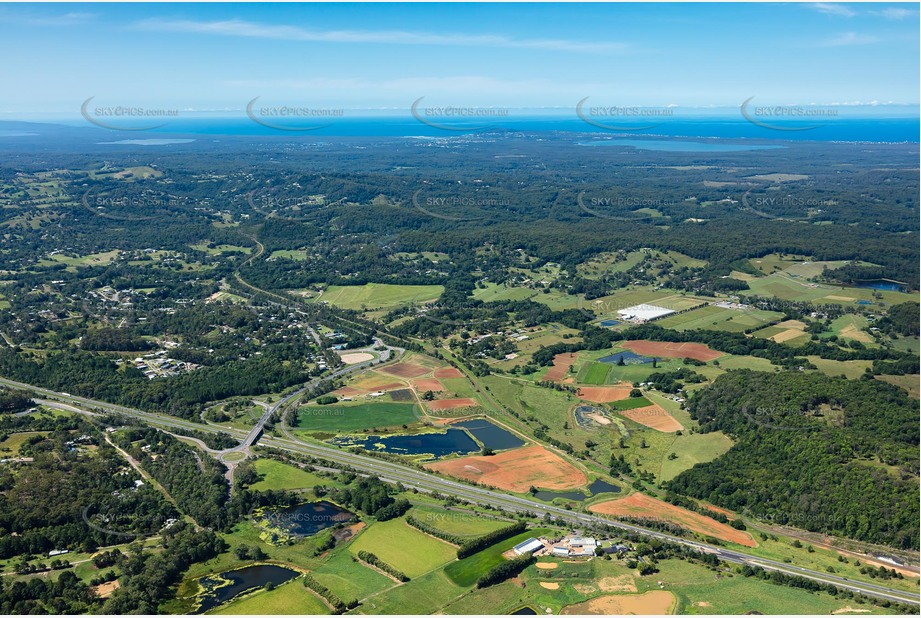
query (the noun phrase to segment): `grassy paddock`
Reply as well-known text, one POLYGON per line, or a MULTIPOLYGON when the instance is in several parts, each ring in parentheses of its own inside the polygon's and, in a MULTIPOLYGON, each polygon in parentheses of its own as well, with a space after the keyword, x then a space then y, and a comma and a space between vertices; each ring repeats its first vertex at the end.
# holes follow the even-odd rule
POLYGON ((408 525, 403 517, 373 524, 361 533, 350 545, 349 550, 354 555, 363 550, 376 554, 380 559, 401 571, 411 578, 417 577, 451 561, 456 558, 456 550, 453 546, 425 534, 408 525))
POLYGON ((325 478, 301 469, 295 466, 270 459, 257 459, 254 464, 257 472, 265 478, 250 486, 253 491, 313 489, 315 485, 329 485, 335 482, 331 479, 325 478))
POLYGON ((352 432, 375 428, 391 427, 417 422, 419 418, 416 405, 408 403, 382 402, 340 405, 327 405, 323 406, 313 405, 299 408, 297 429, 308 431, 333 432, 352 432))
POLYGON ((502 553, 509 550, 517 544, 529 538, 540 536, 551 533, 550 529, 533 529, 509 538, 477 553, 450 564, 443 570, 450 580, 458 586, 467 587, 471 586, 484 574, 490 569, 504 561, 502 553))
POLYGON ((361 286, 341 286, 331 285, 320 296, 314 298, 344 309, 362 310, 362 308, 389 309, 414 303, 425 303, 436 299, 444 292, 444 287, 440 285, 398 285, 370 283, 361 286))

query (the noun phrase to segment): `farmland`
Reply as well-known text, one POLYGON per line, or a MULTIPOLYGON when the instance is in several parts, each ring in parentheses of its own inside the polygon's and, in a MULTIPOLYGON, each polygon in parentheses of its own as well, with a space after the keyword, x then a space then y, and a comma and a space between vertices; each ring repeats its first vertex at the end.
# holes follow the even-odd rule
POLYGON ((526 539, 548 533, 551 531, 538 529, 536 530, 528 531, 504 540, 490 547, 458 561, 453 562, 445 568, 445 573, 449 579, 457 585, 466 587, 475 583, 477 579, 491 568, 504 560, 502 554, 526 539))
POLYGON ((710 536, 749 547, 754 547, 756 544, 750 535, 707 517, 650 497, 640 493, 635 493, 627 497, 593 504, 590 508, 592 512, 619 517, 627 517, 640 518, 647 517, 661 519, 675 523, 704 536, 710 536))
POLYGON ((418 505, 410 512, 413 517, 446 533, 459 536, 472 538, 480 536, 509 525, 509 521, 486 518, 470 511, 460 510, 449 510, 427 505, 418 505))
POLYGON ((472 456, 441 461, 426 465, 428 468, 457 478, 461 478, 519 493, 526 492, 532 485, 545 489, 569 489, 579 487, 587 483, 587 479, 583 472, 554 453, 541 446, 535 445, 512 450, 489 456, 472 456))
POLYGON ((416 578, 455 559, 456 548, 445 542, 424 534, 408 525, 402 517, 392 520, 371 525, 350 544, 349 551, 355 555, 362 550, 373 553, 385 562, 400 570, 411 578, 416 578))
POLYGON ((314 405, 299 408, 296 428, 306 432, 315 432, 346 433, 375 428, 393 427, 416 422, 420 419, 416 405, 411 403, 377 402, 340 404, 322 406, 314 405))
POLYGON ((312 298, 314 302, 325 302, 340 308, 356 310, 373 309, 391 309, 401 306, 431 302, 439 297, 445 291, 442 285, 398 285, 370 283, 362 286, 329 286, 319 295, 312 298))
POLYGON ((395 585, 393 580, 361 562, 355 558, 353 553, 344 549, 337 551, 321 566, 310 573, 314 578, 341 598, 346 599, 361 599, 373 594, 378 593, 395 585))
POLYGON ((259 458, 254 464, 256 472, 263 478, 250 487, 255 491, 280 490, 300 490, 311 489, 317 485, 327 485, 331 483, 331 479, 319 476, 291 465, 274 460, 259 458))

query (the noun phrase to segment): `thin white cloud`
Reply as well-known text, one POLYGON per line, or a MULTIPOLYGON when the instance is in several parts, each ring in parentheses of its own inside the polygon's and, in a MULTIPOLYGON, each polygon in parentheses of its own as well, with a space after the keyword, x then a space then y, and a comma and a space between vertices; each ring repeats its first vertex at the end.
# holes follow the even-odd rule
POLYGON ((28 12, 20 12, 0 9, 0 23, 5 23, 29 26, 46 27, 67 26, 82 25, 95 18, 96 14, 81 12, 71 12, 60 14, 44 14, 32 11, 28 12))
POLYGON ((853 32, 847 32, 821 42, 819 46, 824 47, 835 47, 861 45, 873 44, 879 41, 877 37, 869 35, 864 35, 853 32))
POLYGON ((844 5, 829 3, 814 3, 808 6, 824 14, 845 17, 852 17, 857 14, 855 11, 844 5))
POLYGON ((332 43, 357 43, 407 45, 441 45, 535 49, 588 53, 617 52, 627 49, 627 44, 614 42, 589 43, 562 39, 516 39, 494 35, 448 34, 400 31, 339 30, 321 31, 294 26, 269 24, 239 20, 210 21, 149 19, 137 22, 134 27, 147 30, 298 41, 332 43))
POLYGON ((874 11, 873 14, 881 16, 887 19, 896 20, 900 20, 917 15, 917 12, 909 9, 890 7, 880 11, 874 11))

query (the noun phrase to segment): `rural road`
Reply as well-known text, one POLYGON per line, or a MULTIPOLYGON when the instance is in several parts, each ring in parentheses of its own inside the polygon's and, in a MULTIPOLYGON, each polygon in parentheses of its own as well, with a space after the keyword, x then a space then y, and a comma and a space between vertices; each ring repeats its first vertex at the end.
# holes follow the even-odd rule
MULTIPOLYGON (((541 516, 546 514, 575 525, 606 524, 625 530, 670 542, 677 543, 715 554, 723 561, 738 564, 746 564, 805 578, 866 595, 895 602, 921 605, 918 593, 897 590, 869 582, 856 582, 842 577, 752 555, 739 551, 690 540, 592 514, 576 512, 536 501, 454 481, 426 472, 391 462, 333 447, 307 443, 287 438, 263 436, 261 443, 266 446, 298 454, 313 456, 375 475, 384 479, 422 490, 457 496, 470 501, 518 512, 526 511, 541 516)), ((33 391, 41 396, 85 408, 117 412, 156 426, 213 431, 219 430, 193 422, 60 393, 0 378, 0 384, 33 391)), ((224 430, 240 438, 249 437, 243 431, 224 430)))

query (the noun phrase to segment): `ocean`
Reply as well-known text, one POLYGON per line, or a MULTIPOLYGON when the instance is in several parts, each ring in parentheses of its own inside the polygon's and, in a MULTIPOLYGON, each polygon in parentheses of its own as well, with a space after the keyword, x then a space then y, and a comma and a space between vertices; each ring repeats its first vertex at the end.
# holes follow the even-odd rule
MULTIPOLYGON (((272 124, 286 129, 263 126, 241 112, 239 116, 205 117, 192 116, 164 119, 162 126, 146 130, 154 124, 144 119, 121 119, 106 124, 132 130, 106 132, 108 136, 118 135, 122 139, 162 138, 166 137, 271 136, 308 138, 315 137, 393 137, 440 138, 512 132, 541 133, 566 133, 627 139, 640 137, 745 139, 835 142, 903 142, 918 143, 921 126, 917 117, 841 118, 811 122, 778 122, 774 125, 782 130, 759 126, 740 117, 675 118, 662 120, 655 124, 624 120, 608 124, 622 130, 610 130, 594 126, 573 115, 529 116, 484 119, 480 122, 450 120, 434 123, 448 128, 441 128, 424 123, 409 114, 385 116, 345 116, 334 119, 316 119, 309 122, 289 119, 273 120, 272 124)), ((103 130, 82 118, 47 124, 17 122, 13 123, 0 122, 0 139, 6 142, 40 134, 47 135, 62 126, 103 130)))

